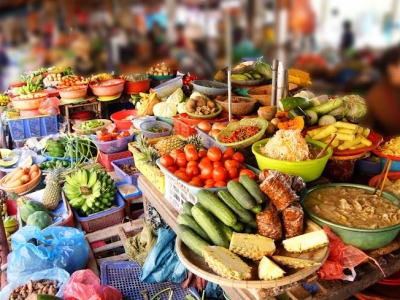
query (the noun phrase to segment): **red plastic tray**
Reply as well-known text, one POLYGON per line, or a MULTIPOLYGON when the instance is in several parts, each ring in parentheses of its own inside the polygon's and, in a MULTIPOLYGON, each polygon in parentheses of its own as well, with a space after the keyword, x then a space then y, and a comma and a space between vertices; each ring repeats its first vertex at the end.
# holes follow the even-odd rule
MULTIPOLYGON (((367 147, 357 149, 349 150, 342 150, 334 149, 333 151, 333 155, 338 156, 350 156, 368 152, 372 151, 378 147, 383 141, 383 137, 377 133, 371 131, 368 137, 368 139, 372 141, 372 145, 367 147)), ((314 126, 303 129, 302 133, 304 137, 305 136, 307 132, 317 128, 323 127, 321 126, 314 126)))
POLYGON ((180 120, 189 125, 196 125, 200 123, 202 121, 206 121, 210 123, 223 122, 227 122, 229 119, 229 115, 226 113, 221 113, 218 117, 218 118, 207 120, 198 119, 194 119, 189 116, 185 113, 181 113, 183 114, 179 114, 179 116, 180 120))
MULTIPOLYGON (((373 153, 378 156, 381 157, 393 160, 398 161, 400 160, 400 157, 398 156, 387 155, 382 153, 379 149, 375 148, 376 149, 372 150, 373 153)), ((389 137, 384 139, 382 144, 390 140, 391 138, 389 137)))
MULTIPOLYGON (((400 172, 388 172, 387 177, 389 179, 392 181, 392 180, 396 180, 400 179, 400 172)), ((368 184, 369 186, 374 187, 375 187, 378 182, 380 178, 381 174, 379 174, 371 178, 368 184)), ((400 278, 400 273, 399 276, 400 278)))

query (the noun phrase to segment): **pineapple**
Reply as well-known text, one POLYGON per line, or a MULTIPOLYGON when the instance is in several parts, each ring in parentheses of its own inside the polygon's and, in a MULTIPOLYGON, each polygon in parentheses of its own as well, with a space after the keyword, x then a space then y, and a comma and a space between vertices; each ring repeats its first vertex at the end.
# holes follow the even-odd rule
POLYGON ((170 138, 162 139, 154 145, 155 148, 161 156, 165 154, 169 154, 173 149, 183 149, 184 147, 187 143, 185 140, 179 138, 173 137, 170 138))
POLYGON ((321 265, 321 263, 311 260, 296 258, 289 257, 285 256, 272 256, 273 260, 280 265, 287 266, 295 269, 307 267, 312 267, 321 265))
POLYGON ((329 245, 329 239, 323 229, 311 232, 298 236, 284 240, 282 243, 285 249, 290 252, 298 252, 296 253, 306 252, 311 250, 320 248, 326 245, 329 245))
POLYGON ((142 134, 137 137, 137 141, 136 145, 139 151, 141 152, 148 148, 149 147, 151 146, 149 145, 147 140, 142 134))
POLYGON ((156 166, 156 161, 159 157, 160 158, 159 154, 156 149, 153 148, 153 147, 149 147, 141 151, 143 157, 141 160, 146 164, 150 166, 156 166))
POLYGON ((255 234, 250 234, 233 232, 232 238, 230 243, 229 250, 241 256, 255 260, 259 260, 266 255, 270 255, 274 253, 276 249, 274 241, 270 238, 255 234))
POLYGON ((61 187, 59 183, 60 177, 63 170, 63 168, 56 168, 49 173, 46 178, 46 188, 45 186, 42 202, 44 206, 50 210, 53 210, 58 206, 60 198, 61 191, 61 187))
POLYGON ((265 280, 272 280, 280 278, 284 276, 285 272, 284 270, 283 270, 271 260, 265 256, 261 259, 259 266, 258 267, 258 275, 260 279, 265 280))
POLYGON ((203 248, 203 255, 206 262, 211 268, 213 271, 224 278, 242 280, 246 280, 251 278, 251 267, 241 260, 238 256, 227 249, 223 247, 217 246, 207 246, 203 248))
POLYGON ((198 151, 203 148, 204 148, 203 140, 201 136, 199 135, 193 135, 189 137, 188 137, 186 141, 186 144, 192 144, 196 147, 197 151, 198 151))

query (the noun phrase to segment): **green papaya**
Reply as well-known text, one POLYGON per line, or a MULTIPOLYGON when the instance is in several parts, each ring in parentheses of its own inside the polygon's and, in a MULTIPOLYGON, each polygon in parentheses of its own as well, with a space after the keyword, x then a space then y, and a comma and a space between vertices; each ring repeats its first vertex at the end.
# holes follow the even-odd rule
POLYGON ((50 216, 50 215, 43 211, 37 211, 35 212, 29 216, 26 222, 27 225, 32 225, 37 226, 41 229, 43 229, 51 225, 52 225, 52 219, 50 216))
POLYGON ((42 211, 51 216, 55 214, 51 212, 40 202, 39 202, 32 200, 26 200, 22 197, 21 197, 17 199, 18 206, 20 215, 22 220, 26 223, 29 216, 34 213, 38 211, 42 211))

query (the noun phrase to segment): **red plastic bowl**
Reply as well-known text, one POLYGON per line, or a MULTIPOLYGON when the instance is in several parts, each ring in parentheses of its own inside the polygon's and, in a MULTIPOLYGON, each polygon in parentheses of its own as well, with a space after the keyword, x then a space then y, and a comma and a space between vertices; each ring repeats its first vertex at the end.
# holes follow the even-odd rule
POLYGON ((115 123, 117 130, 129 130, 132 125, 133 125, 132 121, 128 120, 122 120, 129 116, 137 117, 137 110, 133 109, 134 110, 124 110, 114 113, 110 116, 111 120, 115 123))
POLYGON ((130 94, 137 94, 141 92, 145 92, 149 90, 150 88, 150 84, 151 80, 149 78, 148 80, 133 82, 135 81, 126 81, 125 84, 125 93, 130 94))
POLYGON ((107 96, 115 96, 120 94, 123 93, 125 80, 121 79, 112 79, 108 80, 92 81, 90 84, 90 88, 91 88, 94 95, 102 97, 107 96))

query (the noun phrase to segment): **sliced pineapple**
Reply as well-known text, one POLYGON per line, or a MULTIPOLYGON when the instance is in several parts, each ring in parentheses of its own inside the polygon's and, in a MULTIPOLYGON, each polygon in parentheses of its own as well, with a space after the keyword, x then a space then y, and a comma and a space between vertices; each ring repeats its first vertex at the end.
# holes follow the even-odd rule
POLYGON ((282 243, 285 249, 290 252, 294 252, 298 253, 305 252, 320 248, 326 245, 329 245, 329 240, 323 229, 311 232, 298 236, 284 240, 282 243))
POLYGON ((260 279, 265 280, 272 280, 280 278, 284 276, 285 272, 283 269, 282 269, 276 264, 271 260, 265 256, 261 259, 259 266, 258 267, 258 275, 260 279))
POLYGON ((251 267, 244 262, 235 254, 227 249, 223 247, 217 246, 207 246, 203 248, 203 255, 206 262, 214 272, 221 276, 225 278, 231 279, 244 280, 251 278, 251 267))
POLYGON ((310 267, 319 266, 322 264, 321 263, 311 260, 296 258, 289 257, 285 256, 276 256, 271 256, 273 260, 280 265, 287 266, 291 268, 297 269, 299 268, 310 267))
POLYGON ((233 232, 232 238, 230 243, 229 250, 241 256, 255 260, 260 260, 263 256, 268 255, 272 255, 276 249, 274 241, 272 239, 256 234, 250 234, 233 232))

